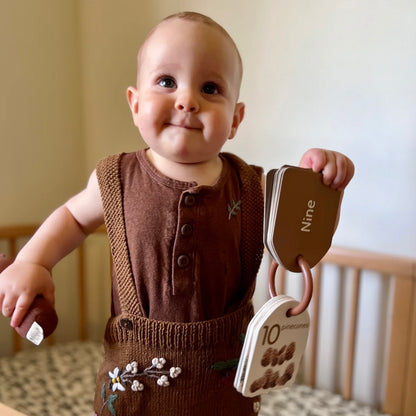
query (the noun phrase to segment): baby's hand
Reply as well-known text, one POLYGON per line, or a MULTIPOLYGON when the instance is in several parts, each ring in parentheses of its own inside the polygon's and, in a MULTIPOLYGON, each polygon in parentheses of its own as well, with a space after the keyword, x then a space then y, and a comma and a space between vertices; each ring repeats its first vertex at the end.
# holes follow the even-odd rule
POLYGON ((19 326, 26 314, 36 296, 41 295, 53 305, 54 303, 54 286, 50 271, 38 264, 17 260, 4 270, 0 275, 0 308, 4 316, 12 318, 10 324, 13 328, 19 326))
POLYGON ((307 151, 302 157, 299 166, 305 168, 310 168, 316 172, 321 172, 323 175, 323 182, 332 188, 342 190, 348 185, 354 174, 354 165, 350 159, 344 155, 338 152, 322 149, 314 148, 307 151))

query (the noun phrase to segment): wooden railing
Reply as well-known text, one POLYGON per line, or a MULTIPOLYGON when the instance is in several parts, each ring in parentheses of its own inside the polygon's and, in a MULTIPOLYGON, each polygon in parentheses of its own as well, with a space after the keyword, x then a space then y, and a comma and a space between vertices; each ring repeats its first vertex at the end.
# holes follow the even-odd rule
MULTIPOLYGON (((314 290, 312 303, 310 307, 311 323, 309 338, 309 359, 307 363, 309 378, 306 382, 313 387, 315 386, 318 366, 318 338, 320 327, 321 282, 326 265, 334 265, 340 268, 351 270, 351 279, 349 299, 348 335, 343 362, 345 363, 342 393, 343 397, 348 400, 352 398, 354 365, 356 360, 357 326, 358 307, 361 293, 361 282, 362 274, 367 271, 376 272, 384 279, 388 278, 391 288, 388 320, 385 324, 389 330, 387 350, 387 358, 384 370, 384 392, 381 406, 381 410, 394 416, 416 416, 416 259, 392 256, 348 248, 332 247, 320 263, 313 271, 314 290)), ((285 293, 286 272, 282 268, 279 272, 279 293, 285 293)))
MULTIPOLYGON (((416 260, 380 254, 347 248, 332 247, 319 265, 313 269, 314 283, 313 301, 310 308, 312 317, 311 322, 309 348, 309 377, 308 384, 315 387, 318 362, 318 339, 320 318, 321 284, 325 267, 329 264, 352 270, 352 279, 350 299, 348 339, 345 359, 346 367, 343 385, 343 396, 347 399, 352 398, 352 391, 354 364, 356 359, 357 313, 360 297, 360 287, 362 272, 372 271, 390 279, 392 289, 389 322, 385 322, 389 329, 384 391, 381 410, 394 416, 416 416, 416 260)), ((87 339, 87 324, 85 286, 86 282, 84 245, 81 245, 76 251, 77 258, 79 301, 79 340, 87 339)), ((6 241, 8 254, 11 258, 16 255, 19 240, 28 238, 37 230, 38 225, 0 226, 0 241, 6 241)), ((285 270, 279 267, 278 292, 285 293, 285 270)), ((14 344, 15 352, 21 348, 19 336, 15 336, 14 344)), ((105 233, 105 228, 101 227, 94 233, 105 233)))
MULTIPOLYGON (((75 251, 77 268, 78 302, 78 336, 79 340, 83 340, 87 339, 86 285, 86 277, 85 273, 86 265, 84 244, 81 244, 75 251)), ((29 224, 27 225, 5 226, 0 227, 0 241, 4 241, 6 245, 5 254, 13 259, 17 254, 19 247, 33 235, 38 228, 40 224, 29 224)), ((22 338, 13 330, 13 351, 18 353, 22 348, 22 338)), ((102 234, 106 232, 105 226, 100 226, 93 234, 102 234)), ((54 336, 47 337, 47 342, 52 345, 54 342, 54 336)))

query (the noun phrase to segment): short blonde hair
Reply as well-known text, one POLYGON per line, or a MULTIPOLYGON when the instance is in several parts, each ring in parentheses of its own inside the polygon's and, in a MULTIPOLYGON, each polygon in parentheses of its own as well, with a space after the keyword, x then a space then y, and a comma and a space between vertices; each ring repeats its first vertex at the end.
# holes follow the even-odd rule
POLYGON ((241 83, 243 72, 243 68, 242 59, 239 51, 234 41, 228 32, 219 24, 211 18, 203 14, 195 12, 189 11, 183 11, 168 16, 163 19, 149 32, 142 45, 138 54, 138 67, 140 63, 141 50, 148 40, 157 29, 159 25, 166 21, 174 19, 179 19, 187 21, 198 22, 205 24, 217 30, 223 34, 232 44, 237 56, 239 69, 239 83, 241 83))
POLYGON ((230 40, 234 48, 237 55, 239 64, 240 73, 242 77, 243 68, 242 59, 240 53, 236 44, 233 39, 230 35, 221 25, 211 18, 203 14, 195 12, 189 11, 185 11, 183 12, 179 12, 166 17, 160 23, 171 19, 175 19, 175 18, 189 21, 200 22, 208 25, 220 31, 224 36, 230 40))

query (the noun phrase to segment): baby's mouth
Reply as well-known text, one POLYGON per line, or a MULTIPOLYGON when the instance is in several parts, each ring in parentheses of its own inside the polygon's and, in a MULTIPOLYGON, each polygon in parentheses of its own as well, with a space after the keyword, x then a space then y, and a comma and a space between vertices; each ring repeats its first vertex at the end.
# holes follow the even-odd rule
POLYGON ((169 123, 169 125, 175 127, 190 130, 198 130, 201 128, 192 126, 191 125, 183 124, 169 123))
POLYGON ((171 122, 165 123, 170 126, 188 130, 201 130, 201 125, 198 123, 186 121, 173 121, 171 122))

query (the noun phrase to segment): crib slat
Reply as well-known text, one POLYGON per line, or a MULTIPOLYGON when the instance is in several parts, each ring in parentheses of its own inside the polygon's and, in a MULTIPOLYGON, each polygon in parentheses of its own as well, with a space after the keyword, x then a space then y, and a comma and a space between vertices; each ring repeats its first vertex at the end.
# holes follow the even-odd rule
POLYGON ((310 327, 310 337, 309 335, 310 343, 310 352, 309 375, 309 385, 314 388, 316 384, 317 352, 319 329, 319 320, 320 298, 320 294, 321 278, 322 266, 320 262, 315 268, 314 272, 313 289, 312 317, 310 327))
POLYGON ((40 225, 34 224, 30 224, 26 225, 22 225, 2 226, 0 228, 0 239, 7 239, 13 238, 26 237, 33 235, 39 226, 40 225))
POLYGON ((406 394, 404 406, 404 416, 411 416, 416 414, 416 356, 412 352, 416 351, 416 264, 415 266, 415 274, 413 282, 413 291, 411 303, 413 312, 411 318, 409 325, 410 331, 410 341, 408 353, 408 360, 407 371, 408 371, 406 383, 406 394))
POLYGON ((393 256, 356 249, 332 246, 321 262, 335 264, 340 266, 360 268, 362 270, 368 270, 394 276, 411 276, 414 272, 414 259, 410 258, 400 257, 393 256))
POLYGON ((11 258, 14 258, 16 255, 17 250, 16 249, 16 238, 13 237, 8 239, 8 244, 9 254, 11 258))
POLYGON ((15 353, 21 351, 22 347, 21 346, 21 339, 19 335, 18 335, 16 331, 13 331, 13 352, 15 353))
POLYGON ((83 341, 87 338, 86 322, 87 322, 86 318, 85 283, 85 259, 84 246, 82 243, 77 249, 78 283, 78 292, 79 300, 78 304, 79 316, 79 321, 78 325, 79 331, 79 339, 83 341))
MULTIPOLYGON (((17 248, 16 237, 12 236, 13 237, 8 238, 8 244, 9 256, 14 259, 17 253, 17 248)), ((22 347, 21 338, 17 333, 16 331, 13 331, 13 350, 15 353, 21 351, 22 347)))
POLYGON ((357 268, 353 268, 353 274, 351 292, 349 327, 346 363, 346 372, 344 381, 343 398, 349 400, 352 398, 352 394, 353 374, 355 358, 355 350, 357 327, 358 306, 359 298, 359 288, 360 284, 361 270, 357 268))
MULTIPOLYGON (((415 413, 411 413, 405 414, 403 410, 406 398, 406 389, 405 382, 407 377, 408 365, 408 353, 410 357, 409 345, 410 337, 409 331, 411 327, 412 296, 414 281, 406 276, 395 276, 394 281, 393 304, 392 315, 391 332, 389 338, 389 344, 384 402, 381 410, 394 416, 399 415, 409 416, 415 413)), ((414 394, 414 389, 410 394, 414 394)))

